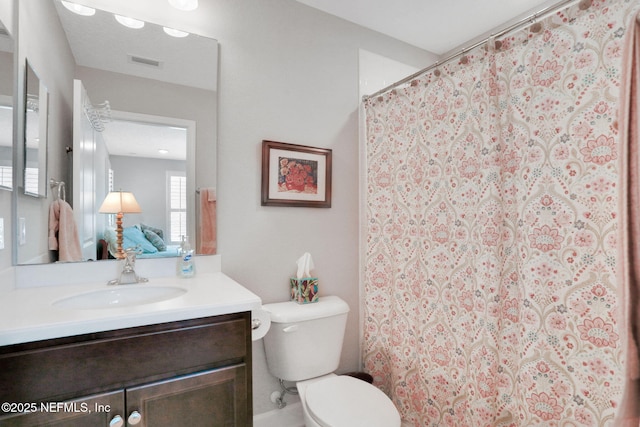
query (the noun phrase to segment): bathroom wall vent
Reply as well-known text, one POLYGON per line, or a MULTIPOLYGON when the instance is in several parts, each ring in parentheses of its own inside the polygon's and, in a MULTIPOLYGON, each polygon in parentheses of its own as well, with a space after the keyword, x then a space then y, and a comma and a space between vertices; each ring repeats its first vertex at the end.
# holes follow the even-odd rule
POLYGON ((143 65, 156 68, 162 68, 162 62, 158 60, 134 55, 128 55, 129 62, 143 65))

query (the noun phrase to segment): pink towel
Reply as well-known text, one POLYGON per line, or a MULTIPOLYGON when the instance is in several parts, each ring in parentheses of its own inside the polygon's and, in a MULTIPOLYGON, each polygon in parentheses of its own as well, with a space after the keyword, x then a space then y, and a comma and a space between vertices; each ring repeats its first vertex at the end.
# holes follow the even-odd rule
POLYGON ((82 254, 76 224, 71 206, 65 200, 54 200, 50 206, 49 219, 49 250, 59 250, 58 261, 82 261, 82 254))
POLYGON ((638 142, 640 137, 640 122, 637 104, 640 100, 640 14, 630 26, 626 37, 623 58, 623 72, 621 90, 619 127, 621 136, 620 151, 620 173, 621 177, 620 194, 619 268, 618 276, 620 285, 618 295, 621 308, 620 336, 625 340, 626 377, 623 399, 617 415, 617 424, 625 427, 638 426, 640 417, 640 354, 639 350, 640 338, 640 247, 638 240, 640 233, 640 146, 638 142))
POLYGON ((199 242, 200 244, 197 253, 202 254, 215 254, 217 251, 217 240, 216 219, 217 215, 216 208, 216 189, 200 189, 200 237, 199 242))

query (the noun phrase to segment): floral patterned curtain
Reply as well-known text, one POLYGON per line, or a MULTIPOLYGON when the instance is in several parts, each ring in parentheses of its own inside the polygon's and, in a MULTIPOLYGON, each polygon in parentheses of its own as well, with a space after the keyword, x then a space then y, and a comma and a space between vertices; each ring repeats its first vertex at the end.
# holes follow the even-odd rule
POLYGON ((617 282, 619 157, 618 109, 624 36, 640 6, 639 1, 625 0, 587 0, 518 32, 484 46, 413 81, 410 86, 366 101, 366 238, 364 260, 364 367, 375 377, 375 383, 391 396, 405 422, 412 426, 453 426, 612 425, 623 394, 625 360, 617 282))

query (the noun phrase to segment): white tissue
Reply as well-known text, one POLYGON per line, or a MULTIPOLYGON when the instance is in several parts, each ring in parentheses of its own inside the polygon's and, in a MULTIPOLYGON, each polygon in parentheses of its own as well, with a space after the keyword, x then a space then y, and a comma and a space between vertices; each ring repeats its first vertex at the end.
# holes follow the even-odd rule
POLYGON ((310 272, 314 267, 313 261, 312 261, 310 253, 306 252, 297 260, 297 278, 299 279, 305 277, 311 277, 310 272))
POLYGON ((251 314, 252 316, 252 341, 256 341, 264 337, 269 330, 271 325, 271 318, 270 313, 265 310, 261 308, 260 309, 252 310, 251 314))

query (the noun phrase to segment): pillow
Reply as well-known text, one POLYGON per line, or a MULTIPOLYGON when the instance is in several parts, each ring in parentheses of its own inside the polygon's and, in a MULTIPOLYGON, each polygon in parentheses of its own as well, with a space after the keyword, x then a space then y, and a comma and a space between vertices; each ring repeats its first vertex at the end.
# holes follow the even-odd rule
POLYGON ((131 248, 135 248, 140 250, 144 253, 155 253, 159 250, 148 240, 146 238, 143 233, 138 227, 132 226, 133 227, 128 227, 123 230, 123 250, 131 248))
POLYGON ((140 229, 144 232, 147 230, 148 230, 154 233, 164 240, 163 230, 158 228, 146 225, 141 223, 140 225, 140 229))
POLYGON ((104 231, 103 237, 107 243, 108 247, 108 251, 113 255, 114 255, 114 257, 117 252, 117 237, 115 229, 111 228, 106 228, 104 231))
POLYGON ((164 241, 158 234, 153 231, 149 229, 145 229, 143 232, 147 240, 153 244, 153 246, 157 248, 157 250, 162 252, 167 250, 165 249, 167 249, 166 245, 164 241))

